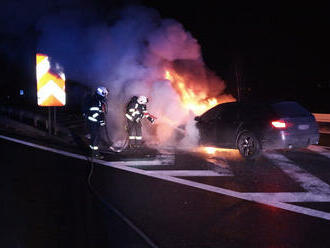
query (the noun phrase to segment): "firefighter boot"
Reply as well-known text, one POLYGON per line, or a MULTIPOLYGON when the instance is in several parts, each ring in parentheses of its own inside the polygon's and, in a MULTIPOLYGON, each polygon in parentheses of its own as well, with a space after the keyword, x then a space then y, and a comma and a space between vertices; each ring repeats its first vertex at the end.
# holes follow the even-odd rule
POLYGON ((135 148, 135 139, 133 140, 134 139, 129 139, 127 147, 128 150, 131 150, 135 148))
POLYGON ((143 149, 144 148, 144 144, 143 146, 144 142, 141 140, 136 140, 136 146, 135 147, 140 150, 141 149, 143 149))
POLYGON ((92 151, 92 157, 98 159, 102 159, 105 157, 98 151, 92 151))

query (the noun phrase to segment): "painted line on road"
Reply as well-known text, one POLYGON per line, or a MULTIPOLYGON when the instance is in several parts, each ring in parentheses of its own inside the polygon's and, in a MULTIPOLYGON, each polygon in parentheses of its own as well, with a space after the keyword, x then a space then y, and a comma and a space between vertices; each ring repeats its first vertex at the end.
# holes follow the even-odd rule
POLYGON ((314 145, 311 145, 307 148, 310 150, 318 153, 328 158, 330 158, 330 151, 323 147, 314 145))
POLYGON ((265 153, 264 156, 269 159, 278 167, 290 177, 297 182, 307 191, 316 194, 329 194, 330 192, 330 186, 317 177, 311 174, 305 170, 295 164, 294 162, 283 155, 279 153, 275 152, 271 153, 265 153))
POLYGON ((154 159, 136 160, 135 160, 115 161, 116 164, 122 166, 138 167, 141 166, 150 166, 169 165, 173 165, 174 163, 174 159, 168 158, 164 158, 155 156, 157 157, 154 159))
POLYGON ((255 200, 256 201, 261 199, 269 201, 286 202, 317 202, 330 202, 330 194, 317 194, 310 192, 283 192, 265 193, 262 192, 258 193, 241 193, 248 197, 255 200))
MULTIPOLYGON (((238 198, 244 200, 255 202, 274 207, 286 210, 297 213, 319 218, 323 219, 330 220, 330 213, 312 209, 293 205, 291 204, 275 201, 271 199, 255 198, 249 195, 242 193, 222 188, 191 181, 180 178, 154 174, 149 174, 145 171, 140 169, 119 165, 112 162, 108 162, 100 160, 95 159, 94 162, 117 169, 134 173, 155 178, 184 185, 204 190, 222 195, 238 198)), ((0 135, 0 138, 25 145, 52 152, 66 156, 76 158, 83 160, 90 160, 85 156, 76 154, 52 148, 47 147, 16 139, 0 135)))
POLYGON ((231 190, 195 182, 180 178, 163 175, 151 174, 143 170, 135 168, 129 167, 122 167, 115 164, 112 162, 99 161, 104 165, 118 169, 127 171, 163 180, 180 184, 196 188, 215 193, 245 200, 259 203, 270 206, 275 207, 293 212, 323 219, 330 220, 330 213, 322 211, 312 209, 298 206, 282 202, 274 201, 274 199, 260 198, 231 190))
POLYGON ((163 175, 177 177, 210 177, 229 176, 233 176, 233 174, 229 172, 226 171, 220 172, 219 173, 214 171, 206 170, 155 170, 151 171, 146 171, 150 176, 150 174, 163 175))

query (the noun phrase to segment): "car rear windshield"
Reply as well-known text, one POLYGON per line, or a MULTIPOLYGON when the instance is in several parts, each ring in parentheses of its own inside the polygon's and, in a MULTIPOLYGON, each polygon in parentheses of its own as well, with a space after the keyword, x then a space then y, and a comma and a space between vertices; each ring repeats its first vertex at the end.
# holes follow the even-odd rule
POLYGON ((277 114, 282 117, 299 117, 310 116, 311 114, 311 113, 299 104, 295 102, 282 102, 278 103, 272 104, 272 107, 277 114))
POLYGON ((252 104, 248 103, 250 104, 245 104, 241 105, 241 112, 240 114, 242 119, 247 120, 252 120, 267 119, 272 117, 273 115, 272 109, 271 109, 265 104, 252 104))

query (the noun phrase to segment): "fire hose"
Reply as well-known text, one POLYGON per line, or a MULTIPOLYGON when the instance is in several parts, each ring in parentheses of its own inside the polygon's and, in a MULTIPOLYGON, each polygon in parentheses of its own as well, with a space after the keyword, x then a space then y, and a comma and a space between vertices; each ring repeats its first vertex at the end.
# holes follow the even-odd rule
POLYGON ((101 203, 108 211, 113 212, 118 216, 130 227, 144 240, 145 240, 148 245, 153 248, 158 248, 158 246, 140 229, 129 219, 122 213, 110 203, 105 200, 104 199, 97 190, 93 187, 91 179, 95 169, 95 163, 92 155, 91 159, 87 157, 87 161, 88 161, 90 165, 90 169, 87 180, 89 190, 96 199, 101 202, 101 203))
MULTIPOLYGON (((184 129, 177 126, 177 124, 173 123, 173 121, 165 117, 159 118, 159 120, 156 116, 149 114, 144 115, 152 118, 152 120, 157 120, 158 123, 162 123, 167 125, 184 135, 187 135, 187 133, 184 129)), ((127 147, 129 139, 129 134, 130 132, 129 127, 127 124, 125 128, 127 134, 123 144, 121 148, 113 150, 115 151, 113 152, 121 152, 127 147)), ((105 128, 105 132, 108 143, 111 146, 113 142, 112 141, 111 139, 107 128, 105 128)), ((150 122, 153 123, 154 121, 150 122)))
MULTIPOLYGON (((158 248, 158 246, 140 229, 129 219, 122 213, 110 203, 104 200, 98 191, 93 187, 92 182, 92 176, 94 172, 95 168, 94 156, 93 155, 90 157, 87 156, 87 160, 90 166, 90 170, 87 179, 88 187, 93 196, 104 205, 107 210, 113 212, 118 216, 130 227, 151 247, 154 248, 158 248)), ((110 136, 107 128, 105 128, 106 137, 108 141, 109 144, 112 144, 112 139, 111 141, 110 136)), ((122 149, 126 147, 128 140, 128 133, 127 136, 126 140, 122 149)))
MULTIPOLYGON (((123 145, 122 148, 118 149, 117 152, 121 152, 122 151, 126 148, 129 141, 129 134, 130 132, 129 125, 127 125, 125 126, 126 132, 127 134, 123 145)), ((147 119, 149 116, 153 121, 148 120, 152 123, 158 118, 150 114, 144 114, 145 116, 148 115, 147 119)), ((106 134, 108 138, 108 142, 110 139, 109 140, 108 130, 106 130, 106 134)))
POLYGON ((158 122, 166 124, 176 130, 185 135, 187 134, 185 130, 181 128, 180 128, 173 123, 173 121, 165 117, 162 117, 158 122))

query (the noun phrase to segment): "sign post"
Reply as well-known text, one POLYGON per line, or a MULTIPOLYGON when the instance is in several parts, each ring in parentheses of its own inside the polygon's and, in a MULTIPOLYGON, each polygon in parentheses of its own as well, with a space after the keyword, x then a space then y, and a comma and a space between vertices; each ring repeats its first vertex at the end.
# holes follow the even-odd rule
POLYGON ((51 131, 52 127, 51 122, 51 107, 48 107, 48 134, 51 135, 51 131))

